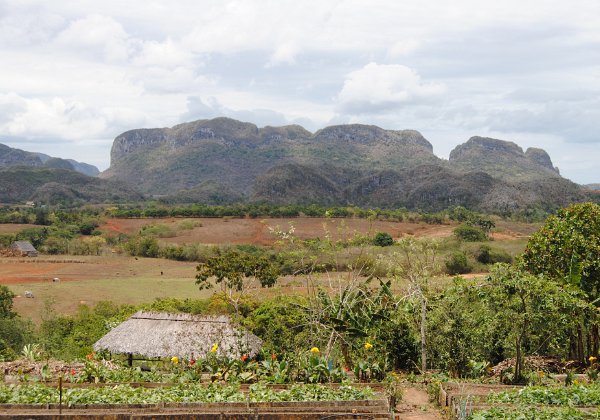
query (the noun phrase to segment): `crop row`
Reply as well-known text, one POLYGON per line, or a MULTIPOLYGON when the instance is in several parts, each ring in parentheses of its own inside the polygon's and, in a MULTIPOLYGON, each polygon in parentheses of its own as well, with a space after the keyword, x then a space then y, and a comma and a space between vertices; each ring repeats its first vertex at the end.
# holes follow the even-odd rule
MULTIPOLYGON (((67 405, 82 404, 153 404, 166 402, 181 403, 206 402, 245 402, 312 401, 347 400, 357 400, 372 399, 374 395, 372 388, 358 388, 344 385, 334 389, 319 385, 296 385, 284 390, 277 390, 271 389, 262 384, 251 385, 247 393, 242 392, 239 386, 213 384, 205 385, 189 384, 155 388, 133 387, 129 385, 121 384, 120 385, 92 388, 73 388, 63 389, 62 402, 67 405)), ((51 387, 41 384, 33 385, 0 385, 0 404, 59 404, 59 390, 55 387, 51 387)))

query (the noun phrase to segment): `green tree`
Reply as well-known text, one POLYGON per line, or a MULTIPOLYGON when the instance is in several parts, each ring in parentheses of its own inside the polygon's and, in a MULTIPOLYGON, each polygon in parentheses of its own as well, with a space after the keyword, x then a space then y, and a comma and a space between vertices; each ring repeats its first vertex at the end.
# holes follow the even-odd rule
POLYGON ((48 228, 44 227, 45 228, 41 228, 35 227, 37 228, 28 228, 24 229, 17 234, 16 237, 17 240, 26 240, 30 242, 36 248, 41 247, 44 243, 48 236, 49 235, 48 228))
POLYGON ((524 358, 526 353, 555 354, 558 349, 566 347, 564 342, 568 340, 568 333, 580 320, 588 306, 581 298, 581 292, 575 288, 563 286, 541 275, 533 275, 506 264, 497 264, 488 279, 485 295, 491 319, 495 329, 505 331, 507 348, 512 348, 516 359, 514 381, 517 382, 523 379, 524 358))
POLYGON ((13 305, 13 300, 15 296, 13 292, 5 285, 0 285, 0 318, 3 319, 9 318, 13 318, 17 315, 12 309, 13 305))
POLYGON ((528 243, 522 258, 523 266, 529 271, 536 274, 542 273, 554 278, 578 285, 587 293, 591 301, 596 300, 600 295, 600 205, 589 203, 579 203, 558 211, 555 216, 550 216, 540 230, 533 234, 528 243))
POLYGON ((0 285, 0 360, 7 359, 13 359, 18 353, 26 342, 31 339, 32 331, 31 323, 23 321, 13 310, 13 299, 15 295, 5 285, 0 285))
POLYGON ((498 346, 494 335, 502 335, 501 331, 496 331, 490 320, 493 314, 488 310, 485 299, 482 299, 482 288, 479 281, 455 277, 450 285, 444 289, 440 295, 431 299, 431 309, 429 317, 429 326, 435 333, 430 336, 428 348, 435 367, 447 370, 453 377, 464 377, 469 375, 472 361, 488 361, 494 363, 501 361, 503 357, 499 360, 495 357, 498 352, 502 353, 502 345, 498 346))
POLYGON ((237 315, 239 315, 239 305, 242 298, 251 289, 255 288, 259 285, 263 287, 272 287, 276 282, 279 274, 276 268, 269 259, 263 256, 258 256, 233 250, 228 250, 224 254, 208 258, 206 262, 200 263, 197 267, 196 283, 201 290, 211 288, 215 285, 219 285, 235 309, 237 315))
POLYGON ((264 301, 244 319, 244 325, 263 340, 263 351, 277 355, 282 360, 285 353, 295 353, 310 346, 312 338, 309 333, 307 313, 305 308, 306 302, 305 298, 298 296, 280 296, 264 301))
MULTIPOLYGON (((542 274, 562 282, 578 286, 586 293, 588 301, 600 309, 600 205, 592 203, 579 203, 558 211, 556 215, 549 217, 542 228, 531 236, 522 258, 522 264, 525 269, 534 274, 542 274)), ((592 343, 589 353, 597 357, 599 344, 598 324, 596 320, 590 319, 589 339, 592 343)), ((575 356, 582 362, 586 357, 582 340, 582 333, 581 329, 577 332, 578 350, 575 356)))

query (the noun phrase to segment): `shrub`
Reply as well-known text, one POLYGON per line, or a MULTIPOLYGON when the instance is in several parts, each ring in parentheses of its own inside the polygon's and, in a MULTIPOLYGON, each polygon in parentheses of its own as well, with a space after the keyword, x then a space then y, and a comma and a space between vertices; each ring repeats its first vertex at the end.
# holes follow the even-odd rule
POLYGON ((135 238, 130 240, 124 244, 124 250, 132 256, 153 257, 153 258, 158 257, 159 253, 159 246, 158 242, 155 238, 151 237, 144 238, 135 238))
POLYGON ((446 270, 447 273, 452 275, 469 273, 472 269, 472 267, 469 263, 467 257, 465 253, 461 251, 453 253, 445 262, 446 270))
POLYGON ((45 244, 44 249, 46 253, 54 255, 59 254, 64 254, 68 253, 68 240, 63 238, 55 237, 51 237, 46 240, 45 244))
POLYGON ((182 261, 186 260, 185 250, 183 247, 174 245, 169 245, 161 249, 159 253, 160 257, 173 260, 182 261))
POLYGON ((385 232, 377 232, 373 240, 373 245, 384 247, 393 245, 394 241, 391 235, 385 232))
POLYGON ((468 225, 467 224, 463 224, 454 229, 453 233, 458 239, 463 240, 469 242, 476 242, 483 241, 487 240, 487 236, 485 232, 481 229, 477 227, 468 225))
POLYGON ((77 227, 79 228, 79 232, 83 235, 91 235, 99 225, 97 221, 93 220, 88 220, 83 222, 77 227))
POLYGON ((94 236, 90 237, 77 238, 72 240, 68 243, 68 249, 70 254, 75 255, 101 255, 102 249, 106 244, 106 240, 101 237, 94 236))
POLYGON ((483 264, 508 263, 512 263, 512 257, 505 251, 497 249, 492 248, 487 245, 481 245, 474 255, 477 261, 483 264))

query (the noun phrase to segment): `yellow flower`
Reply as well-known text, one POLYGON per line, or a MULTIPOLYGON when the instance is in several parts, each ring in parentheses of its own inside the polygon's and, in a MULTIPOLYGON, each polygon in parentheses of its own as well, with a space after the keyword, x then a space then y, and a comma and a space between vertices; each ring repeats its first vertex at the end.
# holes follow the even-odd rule
POLYGON ((596 357, 592 356, 590 356, 588 360, 589 360, 590 364, 593 364, 597 359, 596 357))
POLYGON ((320 350, 316 347, 312 347, 314 348, 311 348, 310 352, 314 354, 316 354, 320 352, 320 350))
POLYGON ((179 360, 177 356, 174 356, 171 358, 171 362, 176 365, 178 364, 179 360))
POLYGON ((212 346, 211 350, 209 351, 212 353, 216 353, 218 349, 218 346, 215 342, 212 346))
POLYGON ((371 343, 367 342, 365 342, 364 347, 367 350, 369 350, 373 348, 373 345, 371 343))

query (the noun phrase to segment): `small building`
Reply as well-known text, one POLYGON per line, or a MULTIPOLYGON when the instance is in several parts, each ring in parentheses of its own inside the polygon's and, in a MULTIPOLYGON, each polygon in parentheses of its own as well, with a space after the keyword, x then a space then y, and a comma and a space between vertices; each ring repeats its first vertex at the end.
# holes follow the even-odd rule
POLYGON ((11 250, 22 253, 22 254, 27 256, 30 257, 36 257, 38 256, 38 252, 34 247, 29 241, 16 241, 11 244, 11 250))
POLYGON ((93 345, 95 351, 107 351, 111 353, 128 354, 131 365, 132 355, 151 357, 170 358, 174 356, 185 359, 189 359, 193 357, 206 357, 216 344, 216 354, 233 358, 238 358, 243 355, 256 356, 262 346, 262 340, 253 334, 233 325, 228 316, 197 316, 189 314, 180 314, 160 313, 139 311, 113 329, 93 345))

